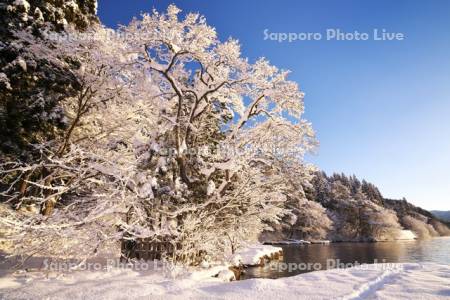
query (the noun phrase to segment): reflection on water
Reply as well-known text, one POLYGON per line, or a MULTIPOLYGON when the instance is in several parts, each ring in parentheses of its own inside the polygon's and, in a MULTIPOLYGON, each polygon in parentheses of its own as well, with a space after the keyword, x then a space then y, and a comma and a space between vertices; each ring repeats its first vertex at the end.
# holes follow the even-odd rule
POLYGON ((377 243, 337 243, 326 245, 292 245, 282 246, 284 254, 283 260, 277 262, 273 262, 263 267, 254 267, 246 269, 245 279, 252 278, 274 278, 285 277, 318 270, 323 270, 333 268, 336 263, 341 264, 356 264, 410 262, 435 262, 443 264, 450 264, 450 237, 416 241, 381 242, 377 243), (290 265, 290 271, 286 266, 290 265))

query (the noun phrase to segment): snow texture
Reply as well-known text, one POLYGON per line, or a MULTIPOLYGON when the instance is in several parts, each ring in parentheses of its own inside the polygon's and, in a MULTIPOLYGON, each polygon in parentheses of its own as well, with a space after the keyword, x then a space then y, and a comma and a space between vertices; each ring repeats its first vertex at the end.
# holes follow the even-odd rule
MULTIPOLYGON (((228 283, 224 283, 221 278, 205 277, 209 272, 201 272, 202 276, 183 276, 176 279, 167 278, 160 272, 149 271, 141 272, 114 269, 108 272, 80 272, 63 275, 51 274, 44 275, 29 273, 5 276, 0 279, 0 299, 134 299, 138 298, 153 299, 447 299, 450 295, 450 266, 433 264, 377 264, 348 269, 338 269, 309 273, 281 279, 252 279, 228 283)), ((224 277, 229 272, 222 272, 224 277)))
POLYGON ((269 257, 273 254, 282 252, 282 248, 268 245, 264 245, 256 244, 258 245, 253 245, 245 248, 235 253, 232 259, 232 263, 235 265, 257 265, 261 262, 259 261, 266 256, 269 257))

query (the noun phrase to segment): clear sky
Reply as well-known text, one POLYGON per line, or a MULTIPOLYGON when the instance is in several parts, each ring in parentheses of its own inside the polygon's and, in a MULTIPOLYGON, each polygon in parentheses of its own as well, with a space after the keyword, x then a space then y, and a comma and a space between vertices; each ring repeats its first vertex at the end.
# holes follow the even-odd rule
POLYGON ((222 41, 231 36, 241 41, 243 55, 253 60, 261 56, 268 58, 275 66, 293 71, 291 79, 297 81, 305 94, 306 118, 313 123, 320 145, 317 154, 309 156, 309 160, 328 173, 342 172, 364 178, 378 186, 385 197, 396 198, 406 197, 410 202, 428 209, 450 210, 450 1, 442 0, 426 1, 398 0, 356 1, 343 0, 275 1, 250 0, 202 1, 99 0, 99 16, 103 23, 110 27, 128 23, 132 17, 155 8, 160 11, 165 10, 170 3, 174 3, 185 12, 199 12, 206 16, 208 23, 216 28, 222 41), (283 42, 263 39, 265 28, 269 33, 286 32, 317 32, 322 34, 322 40, 283 42), (344 32, 368 32, 370 37, 367 41, 346 41, 326 40, 326 29, 339 29, 344 32), (373 41, 373 29, 403 33, 406 38, 401 41, 373 41))

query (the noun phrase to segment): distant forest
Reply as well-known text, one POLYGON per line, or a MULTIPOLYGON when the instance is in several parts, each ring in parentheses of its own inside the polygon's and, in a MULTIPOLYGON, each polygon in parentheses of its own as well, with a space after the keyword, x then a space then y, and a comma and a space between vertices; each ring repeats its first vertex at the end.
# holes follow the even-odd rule
POLYGON ((431 213, 410 203, 406 199, 398 200, 386 199, 375 185, 365 180, 359 180, 355 175, 335 174, 329 176, 324 172, 317 172, 310 182, 303 187, 303 192, 307 201, 291 202, 291 207, 294 214, 293 219, 285 218, 284 223, 279 226, 276 232, 267 232, 262 238, 329 239, 335 241, 369 241, 390 240, 400 238, 402 229, 412 230, 418 238, 427 238, 437 236, 450 235, 449 227, 431 213))

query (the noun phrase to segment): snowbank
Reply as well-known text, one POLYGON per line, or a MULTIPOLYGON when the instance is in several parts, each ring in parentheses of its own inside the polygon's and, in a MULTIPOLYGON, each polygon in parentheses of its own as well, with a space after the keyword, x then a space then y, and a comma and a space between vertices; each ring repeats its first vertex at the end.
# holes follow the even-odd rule
POLYGON ((338 269, 314 272, 281 279, 253 279, 227 283, 221 282, 220 278, 212 278, 199 280, 188 277, 173 279, 168 278, 159 272, 140 273, 132 270, 119 270, 71 273, 63 276, 43 276, 36 274, 19 274, 15 276, 10 275, 0 278, 0 299, 134 299, 138 298, 153 299, 309 299, 365 299, 369 298, 386 299, 448 299, 450 295, 450 266, 433 264, 380 264, 356 268, 346 269, 338 269))
POLYGON ((235 265, 253 266, 258 265, 263 265, 265 259, 277 259, 282 253, 282 247, 273 247, 275 246, 256 244, 258 245, 253 245, 238 251, 233 255, 232 260, 232 264, 235 265))
POLYGON ((303 240, 287 239, 289 240, 274 241, 270 241, 264 242, 264 244, 271 245, 298 245, 307 244, 311 244, 312 242, 304 240, 303 240))
POLYGON ((413 231, 409 230, 402 230, 399 235, 396 239, 399 240, 413 240, 417 239, 417 237, 415 233, 413 231))
POLYGON ((311 244, 322 244, 326 245, 331 244, 331 241, 329 240, 311 240, 311 244))

